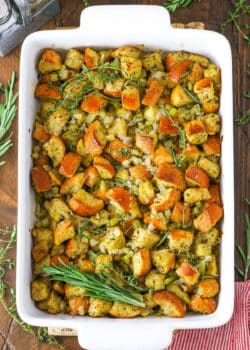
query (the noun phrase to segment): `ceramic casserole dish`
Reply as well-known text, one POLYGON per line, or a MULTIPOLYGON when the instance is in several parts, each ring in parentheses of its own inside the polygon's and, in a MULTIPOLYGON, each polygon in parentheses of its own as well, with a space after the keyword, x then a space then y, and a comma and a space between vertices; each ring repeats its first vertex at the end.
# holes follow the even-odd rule
POLYGON ((176 29, 171 26, 168 12, 162 7, 158 6, 138 5, 91 6, 81 13, 80 27, 76 29, 42 31, 31 34, 25 40, 22 48, 20 70, 19 125, 18 172, 18 232, 17 255, 17 306, 19 314, 24 321, 35 326, 72 328, 77 330, 80 346, 90 350, 140 350, 159 350, 165 348, 170 344, 173 331, 179 329, 216 327, 228 322, 233 312, 234 290, 234 200, 233 159, 232 64, 231 51, 229 43, 225 37, 212 31, 187 29, 176 29), (101 318, 97 319, 89 317, 73 316, 61 314, 55 315, 49 315, 36 308, 30 293, 30 282, 32 278, 32 268, 31 256, 32 240, 30 232, 33 226, 34 216, 34 195, 31 184, 30 173, 32 166, 31 150, 32 146, 32 131, 34 117, 38 108, 38 103, 34 97, 34 92, 37 82, 37 73, 36 66, 42 51, 46 48, 52 48, 59 51, 63 51, 73 48, 82 48, 88 46, 98 49, 103 48, 115 48, 127 44, 135 45, 142 44, 150 50, 160 49, 164 52, 179 50, 183 50, 205 55, 221 68, 222 74, 222 89, 219 113, 222 119, 222 125, 221 136, 223 137, 221 163, 222 172, 221 177, 221 193, 224 206, 224 217, 222 226, 223 234, 220 255, 220 284, 221 288, 216 311, 209 315, 188 314, 184 319, 151 316, 146 318, 124 319, 101 318))

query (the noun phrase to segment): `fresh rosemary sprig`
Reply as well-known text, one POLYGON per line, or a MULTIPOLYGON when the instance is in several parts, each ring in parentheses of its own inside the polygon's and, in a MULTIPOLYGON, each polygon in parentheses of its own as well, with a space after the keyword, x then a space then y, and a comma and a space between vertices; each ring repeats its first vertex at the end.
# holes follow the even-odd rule
MULTIPOLYGON (((11 79, 5 87, 0 83, 0 93, 3 92, 5 100, 3 103, 0 103, 0 157, 4 155, 12 145, 11 138, 12 134, 9 134, 4 140, 4 137, 10 128, 13 120, 16 114, 17 108, 15 104, 18 94, 18 92, 14 93, 15 73, 16 72, 12 72, 11 79)), ((4 161, 0 161, 0 166, 4 164, 4 161)))
POLYGON ((186 88, 184 88, 185 93, 197 104, 201 105, 201 102, 197 96, 196 96, 192 93, 186 88))
POLYGON ((159 242, 158 242, 154 248, 158 248, 164 243, 167 238, 169 234, 169 231, 166 231, 163 235, 159 242))
MULTIPOLYGON (((250 44, 250 36, 245 33, 242 29, 239 23, 239 17, 248 14, 250 14, 250 6, 248 3, 247 5, 247 0, 233 0, 231 1, 234 7, 233 11, 228 11, 227 15, 227 19, 223 22, 221 24, 221 30, 223 34, 226 27, 229 23, 233 23, 235 27, 240 34, 247 43, 250 44)), ((247 25, 246 29, 249 29, 247 25)))
POLYGON ((51 276, 51 280, 61 281, 79 287, 86 289, 84 295, 111 301, 118 301, 141 307, 145 307, 145 303, 139 300, 139 299, 133 292, 122 286, 109 274, 102 271, 97 275, 91 273, 85 272, 81 272, 72 264, 65 265, 62 260, 60 267, 54 264, 51 266, 46 266, 43 270, 43 272, 51 276))
POLYGON ((243 113, 241 117, 235 120, 235 124, 238 126, 243 126, 249 123, 250 119, 250 109, 249 109, 243 113))
MULTIPOLYGON (((246 230, 246 252, 244 252, 243 248, 239 245, 237 245, 237 248, 243 262, 244 268, 244 270, 237 266, 235 266, 235 268, 239 274, 243 277, 243 278, 245 282, 248 278, 248 273, 250 265, 250 219, 248 214, 245 214, 246 230)), ((247 202, 248 205, 249 203, 249 201, 245 201, 247 202)))
POLYGON ((164 5, 167 10, 172 13, 175 12, 177 8, 181 7, 185 8, 189 6, 192 2, 194 2, 198 3, 202 1, 203 0, 168 0, 164 5))
POLYGON ((32 326, 25 323, 19 316, 16 309, 16 293, 15 289, 9 286, 4 280, 5 272, 14 269, 15 263, 13 259, 7 257, 8 253, 15 248, 17 231, 15 226, 11 229, 7 228, 1 229, 0 227, 0 236, 1 234, 0 243, 0 301, 6 313, 25 331, 33 335, 37 335, 39 342, 44 343, 57 345, 61 350, 65 349, 57 340, 55 337, 48 335, 47 328, 36 328, 32 326))

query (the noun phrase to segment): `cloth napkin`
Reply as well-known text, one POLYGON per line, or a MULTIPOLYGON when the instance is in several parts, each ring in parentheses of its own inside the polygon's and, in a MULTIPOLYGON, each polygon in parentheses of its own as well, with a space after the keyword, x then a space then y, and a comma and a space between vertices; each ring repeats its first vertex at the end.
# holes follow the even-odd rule
POLYGON ((208 329, 185 330, 181 331, 174 336, 171 344, 167 350, 250 350, 250 280, 245 282, 235 282, 235 297, 234 312, 230 321, 226 324, 220 327, 208 329))

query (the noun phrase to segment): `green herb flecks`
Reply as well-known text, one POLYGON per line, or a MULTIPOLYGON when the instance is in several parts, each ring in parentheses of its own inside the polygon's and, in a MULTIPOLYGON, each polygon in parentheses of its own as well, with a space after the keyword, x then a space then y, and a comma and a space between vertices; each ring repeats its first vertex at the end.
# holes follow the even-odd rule
POLYGON ((88 296, 102 299, 110 301, 118 301, 126 303, 140 307, 145 307, 145 305, 133 292, 122 286, 109 274, 102 271, 97 275, 91 273, 85 272, 81 272, 72 264, 65 265, 62 261, 60 266, 55 265, 44 267, 43 272, 51 276, 51 280, 61 281, 82 288, 86 289, 85 296, 88 296))
POLYGON ((163 235, 159 242, 158 242, 154 248, 159 248, 165 241, 167 239, 170 232, 168 231, 166 231, 163 235))
POLYGON ((201 102, 198 97, 193 94, 193 93, 188 90, 189 89, 184 88, 185 93, 197 104, 201 105, 201 102))
MULTIPOLYGON (((5 137, 10 128, 14 118, 16 114, 17 108, 15 104, 18 94, 19 93, 14 93, 15 73, 16 72, 12 72, 11 78, 7 86, 4 87, 0 82, 0 93, 3 92, 5 101, 2 103, 0 103, 0 157, 4 155, 9 149, 12 145, 11 138, 12 134, 10 134, 6 137, 5 137)), ((4 161, 0 161, 0 166, 4 164, 4 161)))
POLYGON ((190 4, 194 2, 198 3, 202 1, 203 0, 168 0, 164 5, 167 10, 172 13, 176 11, 177 8, 181 7, 185 8, 189 6, 190 4))
POLYGON ((129 150, 121 148, 121 149, 118 150, 118 154, 121 156, 129 156, 127 157, 131 156, 131 154, 129 150))
POLYGON ((94 235, 96 234, 100 234, 103 231, 101 227, 93 224, 88 220, 86 220, 82 225, 78 232, 76 237, 77 239, 81 239, 82 236, 84 236, 88 238, 90 238, 94 235))

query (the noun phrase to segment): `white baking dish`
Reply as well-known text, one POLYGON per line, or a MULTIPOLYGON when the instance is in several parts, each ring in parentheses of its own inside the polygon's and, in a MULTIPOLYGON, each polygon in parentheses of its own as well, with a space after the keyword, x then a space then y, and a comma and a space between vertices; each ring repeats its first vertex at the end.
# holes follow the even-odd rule
POLYGON ((81 15, 80 27, 72 30, 65 30, 41 31, 32 34, 25 39, 21 52, 19 109, 18 210, 17 277, 17 306, 19 314, 25 322, 38 326, 72 328, 77 330, 80 345, 90 350, 140 350, 159 350, 165 348, 171 341, 173 330, 178 329, 215 327, 226 323, 232 315, 234 295, 234 200, 233 161, 232 62, 230 45, 223 35, 210 31, 171 28, 169 14, 163 7, 143 5, 92 6, 84 10, 81 15), (222 89, 220 111, 222 118, 222 133, 223 137, 222 150, 222 197, 224 204, 223 237, 221 247, 221 264, 220 268, 221 276, 221 288, 217 310, 212 315, 201 315, 191 314, 182 319, 177 319, 153 317, 130 319, 118 319, 104 318, 96 319, 88 317, 73 317, 69 315, 49 315, 36 308, 31 298, 30 291, 30 281, 32 277, 31 266, 31 249, 32 243, 30 231, 33 225, 34 213, 34 195, 31 187, 30 172, 32 165, 31 155, 32 139, 31 135, 33 119, 38 107, 37 103, 34 98, 34 91, 37 81, 36 63, 41 52, 44 48, 51 47, 57 50, 66 50, 73 47, 82 47, 89 46, 99 48, 109 48, 118 47, 125 44, 144 44, 146 48, 166 51, 175 50, 186 50, 207 56, 222 69, 222 89))

